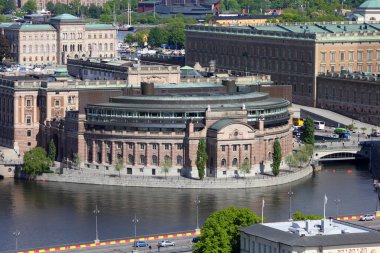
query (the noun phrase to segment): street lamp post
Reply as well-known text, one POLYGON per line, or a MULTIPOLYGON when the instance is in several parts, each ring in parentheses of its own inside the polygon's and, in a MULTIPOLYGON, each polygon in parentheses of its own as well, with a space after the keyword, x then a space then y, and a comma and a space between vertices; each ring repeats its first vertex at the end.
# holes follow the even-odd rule
POLYGON ((339 205, 341 201, 340 199, 335 199, 334 202, 336 205, 336 218, 338 218, 339 214, 339 205))
POLYGON ((194 202, 196 205, 196 230, 199 230, 199 206, 200 202, 199 197, 197 194, 197 198, 194 202))
MULTIPOLYGON (((134 243, 135 241, 136 243, 137 231, 137 224, 139 221, 136 216, 136 215, 135 213, 134 219, 132 221, 134 224, 134 243)), ((136 245, 135 243, 133 244, 136 245)))
POLYGON ((100 212, 100 211, 97 206, 97 203, 96 206, 95 210, 93 210, 94 215, 95 213, 96 228, 95 226, 96 232, 95 230, 96 234, 96 237, 94 242, 97 243, 99 243, 98 227, 98 219, 97 217, 100 212))
POLYGON ((291 189, 290 189, 287 194, 288 194, 289 198, 289 220, 293 219, 292 218, 292 197, 294 194, 291 189))
POLYGON ((15 237, 15 249, 17 252, 18 248, 18 237, 19 237, 21 233, 20 232, 16 230, 17 231, 13 232, 13 236, 15 237))

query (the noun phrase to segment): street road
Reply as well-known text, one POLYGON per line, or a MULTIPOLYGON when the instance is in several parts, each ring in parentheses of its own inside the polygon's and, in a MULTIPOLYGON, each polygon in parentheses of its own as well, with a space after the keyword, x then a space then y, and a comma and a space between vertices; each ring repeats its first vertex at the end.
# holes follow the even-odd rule
MULTIPOLYGON (((151 247, 149 250, 149 247, 145 247, 137 248, 135 252, 143 253, 156 252, 172 253, 177 252, 191 252, 192 246, 193 245, 192 240, 193 237, 184 237, 182 238, 171 238, 170 241, 175 241, 175 246, 162 247, 158 248, 158 242, 161 240, 147 241, 151 247)), ((79 252, 92 253, 131 253, 133 249, 133 243, 123 243, 125 244, 98 246, 88 248, 68 250, 61 252, 75 253, 79 252)))

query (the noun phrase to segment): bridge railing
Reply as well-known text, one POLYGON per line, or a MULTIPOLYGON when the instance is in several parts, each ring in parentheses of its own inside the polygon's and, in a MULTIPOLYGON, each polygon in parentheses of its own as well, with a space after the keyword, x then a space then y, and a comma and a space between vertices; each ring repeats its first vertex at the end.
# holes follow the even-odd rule
POLYGON ((5 160, 0 160, 0 165, 19 165, 23 164, 23 159, 3 159, 5 160))
POLYGON ((346 145, 336 146, 320 145, 316 145, 314 148, 314 150, 318 151, 323 150, 360 150, 361 148, 361 146, 355 145, 346 145))

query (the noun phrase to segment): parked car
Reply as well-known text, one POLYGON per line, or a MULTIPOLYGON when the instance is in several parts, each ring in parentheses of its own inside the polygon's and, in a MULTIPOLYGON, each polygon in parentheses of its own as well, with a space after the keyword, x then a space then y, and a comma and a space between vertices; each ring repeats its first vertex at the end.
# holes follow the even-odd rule
POLYGON ((175 246, 175 242, 167 240, 162 240, 164 241, 161 241, 157 244, 161 247, 172 246, 175 246))
POLYGON ((375 131, 371 133, 371 136, 375 137, 379 137, 380 136, 380 132, 375 131))
POLYGON ((362 221, 371 221, 375 219, 375 216, 372 214, 366 214, 362 216, 361 216, 359 220, 362 221))
POLYGON ((148 247, 149 245, 147 242, 143 241, 135 241, 133 246, 136 247, 148 247))

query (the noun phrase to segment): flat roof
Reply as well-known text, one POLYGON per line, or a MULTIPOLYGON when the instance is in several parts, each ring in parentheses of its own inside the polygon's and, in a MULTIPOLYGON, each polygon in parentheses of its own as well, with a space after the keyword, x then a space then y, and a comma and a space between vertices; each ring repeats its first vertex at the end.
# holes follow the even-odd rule
POLYGON ((333 225, 337 227, 340 233, 321 234, 317 234, 314 236, 300 236, 285 229, 290 227, 291 222, 281 222, 273 223, 255 224, 238 230, 250 235, 260 237, 270 241, 279 242, 286 245, 302 247, 336 246, 346 245, 369 244, 378 244, 380 241, 380 232, 370 229, 353 225, 343 222, 334 220, 333 225), (345 229, 345 232, 341 231, 345 229))

